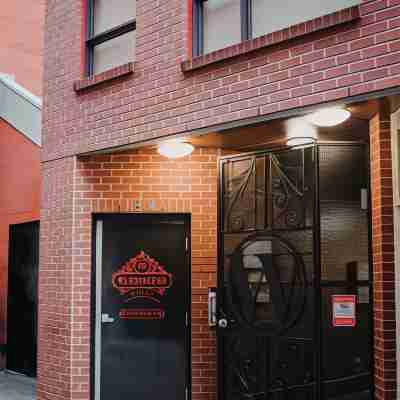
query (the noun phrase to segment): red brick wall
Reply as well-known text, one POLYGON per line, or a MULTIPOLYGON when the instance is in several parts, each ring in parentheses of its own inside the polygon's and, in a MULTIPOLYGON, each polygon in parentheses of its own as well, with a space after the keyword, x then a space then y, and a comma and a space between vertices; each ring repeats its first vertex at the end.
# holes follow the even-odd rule
POLYGON ((394 254, 392 170, 390 124, 390 117, 388 113, 380 112, 371 120, 370 126, 372 213, 372 220, 373 224, 372 231, 374 295, 374 346, 376 398, 380 399, 391 400, 396 398, 396 341, 395 318, 395 297, 394 254))
POLYGON ((137 43, 135 73, 76 94, 72 83, 82 77, 82 52, 83 30, 82 0, 53 0, 48 8, 45 47, 44 126, 44 158, 49 159, 117 145, 121 145, 180 132, 186 132, 220 123, 269 114, 273 112, 308 105, 396 86, 400 84, 400 0, 363 0, 360 9, 361 17, 356 21, 310 34, 294 40, 275 45, 185 74, 181 70, 180 63, 187 58, 189 42, 188 0, 138 0, 137 15, 137 43))
MULTIPOLYGON (((10 224, 14 224, 39 220, 40 194, 40 148, 0 118, 0 184, 3 188, 0 192, 0 343, 6 343, 7 299, 7 292, 9 229, 10 224)), ((0 368, 4 366, 4 360, 0 356, 0 368)))
POLYGON ((44 25, 45 19, 45 0, 13 0, 11 1, 2 1, 0 11, 0 24, 1 28, 0 43, 0 73, 7 73, 15 76, 17 82, 38 96, 41 96, 42 92, 43 54, 44 25))
POLYGON ((129 212, 135 210, 135 200, 141 200, 145 211, 172 212, 189 212, 192 216, 192 346, 193 400, 206 400, 215 398, 216 386, 215 338, 207 326, 207 288, 215 285, 217 246, 217 149, 198 149, 191 156, 179 161, 172 161, 160 156, 153 150, 134 151, 81 158, 76 163, 75 177, 72 183, 74 159, 69 159, 45 164, 43 206, 41 233, 40 319, 39 368, 38 400, 51 399, 89 399, 90 383, 90 311, 91 237, 91 212, 129 212), (155 200, 155 209, 148 209, 149 199, 155 200))

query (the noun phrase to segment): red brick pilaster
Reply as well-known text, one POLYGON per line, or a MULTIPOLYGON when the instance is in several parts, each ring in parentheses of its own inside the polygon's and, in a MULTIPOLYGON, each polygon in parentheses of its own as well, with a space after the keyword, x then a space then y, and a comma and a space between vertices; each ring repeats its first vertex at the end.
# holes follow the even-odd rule
POLYGON ((38 377, 37 396, 38 400, 69 400, 71 396, 71 384, 72 322, 72 306, 71 302, 72 288, 71 270, 72 262, 73 185, 74 158, 67 158, 42 164, 42 201, 40 235, 39 303, 38 340, 38 377))
POLYGON ((395 308, 394 257, 393 214, 392 170, 390 128, 390 119, 389 114, 381 111, 370 121, 370 139, 372 211, 372 241, 374 289, 373 293, 374 305, 374 348, 375 370, 375 399, 391 400, 396 398, 396 363, 395 308))

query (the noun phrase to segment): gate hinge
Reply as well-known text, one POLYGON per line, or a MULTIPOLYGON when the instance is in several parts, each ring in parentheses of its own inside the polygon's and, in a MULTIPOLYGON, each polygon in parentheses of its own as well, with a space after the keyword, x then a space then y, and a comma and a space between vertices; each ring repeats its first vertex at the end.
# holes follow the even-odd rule
POLYGON ((186 251, 188 251, 189 241, 187 236, 185 239, 185 247, 186 251))
POLYGON ((361 191, 361 209, 363 210, 367 210, 368 208, 368 192, 366 188, 362 188, 361 191))

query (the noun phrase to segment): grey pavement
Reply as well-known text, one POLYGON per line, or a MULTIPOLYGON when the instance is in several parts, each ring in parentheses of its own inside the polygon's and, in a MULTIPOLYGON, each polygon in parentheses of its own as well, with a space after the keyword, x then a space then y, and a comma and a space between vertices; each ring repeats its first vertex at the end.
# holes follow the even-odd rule
POLYGON ((36 379, 8 372, 0 372, 0 400, 36 400, 36 379))

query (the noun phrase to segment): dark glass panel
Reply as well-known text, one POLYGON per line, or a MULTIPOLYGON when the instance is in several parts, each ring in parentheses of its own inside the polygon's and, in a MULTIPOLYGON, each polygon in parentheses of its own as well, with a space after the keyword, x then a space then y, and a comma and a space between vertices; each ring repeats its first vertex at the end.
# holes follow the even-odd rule
POLYGON ((305 223, 304 183, 303 154, 303 149, 286 152, 277 153, 271 155, 271 177, 272 202, 273 224, 274 229, 291 229, 304 227, 305 223))
POLYGON ((230 161, 224 164, 224 222, 225 231, 229 231, 236 232, 255 228, 255 179, 256 163, 254 157, 242 160, 236 160, 230 161))
POLYGON ((362 193, 367 187, 365 149, 360 146, 336 146, 330 145, 320 147, 320 211, 321 233, 321 279, 330 281, 345 280, 369 280, 368 233, 368 211, 362 203, 362 193))

